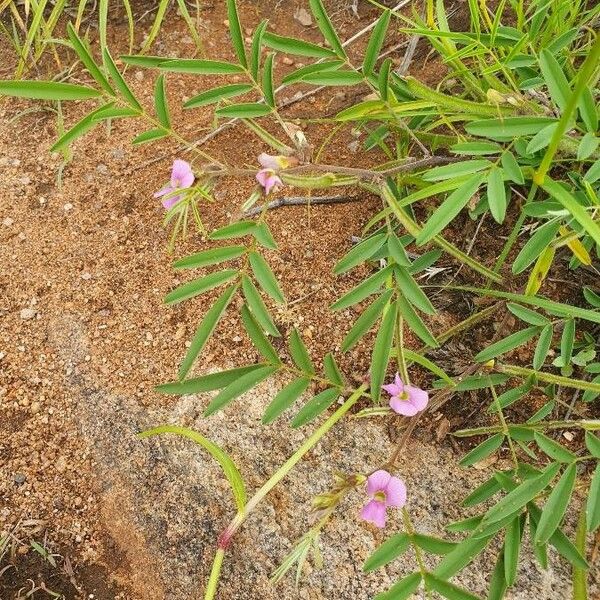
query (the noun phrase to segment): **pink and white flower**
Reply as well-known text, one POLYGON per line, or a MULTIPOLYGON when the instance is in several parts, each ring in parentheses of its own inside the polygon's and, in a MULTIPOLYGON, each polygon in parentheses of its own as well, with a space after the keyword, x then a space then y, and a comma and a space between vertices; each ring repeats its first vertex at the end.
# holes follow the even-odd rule
POLYGON ((426 408, 429 400, 428 392, 418 387, 404 384, 397 372, 393 383, 381 387, 390 395, 390 406, 395 413, 406 416, 413 416, 426 408))
POLYGON ((385 527, 388 507, 394 507, 401 508, 406 504, 407 496, 407 491, 405 483, 400 479, 383 470, 378 470, 371 474, 367 480, 367 492, 371 499, 362 509, 360 515, 362 519, 375 525, 380 528, 385 527))
POLYGON ((177 203, 183 196, 183 194, 173 194, 178 190, 186 189, 191 187, 196 179, 189 163, 180 159, 176 159, 173 164, 172 169, 170 183, 155 193, 153 197, 158 198, 166 196, 162 201, 163 207, 168 210, 177 203))

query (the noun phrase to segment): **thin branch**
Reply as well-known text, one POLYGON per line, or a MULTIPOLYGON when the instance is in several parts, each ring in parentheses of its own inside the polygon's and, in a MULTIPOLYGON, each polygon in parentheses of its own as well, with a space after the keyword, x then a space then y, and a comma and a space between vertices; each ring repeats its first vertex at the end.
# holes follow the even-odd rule
POLYGON ((357 196, 337 195, 339 196, 304 197, 284 197, 271 201, 264 205, 254 207, 244 212, 242 216, 247 217, 253 216, 259 214, 264 211, 289 206, 314 205, 319 204, 339 204, 351 202, 356 202, 361 199, 357 196))

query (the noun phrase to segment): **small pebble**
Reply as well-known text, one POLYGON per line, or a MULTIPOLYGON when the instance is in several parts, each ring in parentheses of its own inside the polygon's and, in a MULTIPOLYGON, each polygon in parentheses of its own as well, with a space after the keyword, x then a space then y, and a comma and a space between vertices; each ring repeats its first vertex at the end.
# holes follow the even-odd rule
POLYGON ((25 308, 20 311, 20 316, 22 320, 29 320, 35 318, 35 317, 37 313, 34 309, 29 308, 25 308))
POLYGON ((2 222, 4 226, 9 227, 13 225, 14 224, 14 220, 12 218, 8 217, 6 217, 2 222))
POLYGON ((286 65, 293 65, 294 63, 294 61, 290 58, 286 56, 287 57, 283 57, 282 62, 286 65))
POLYGON ((13 478, 14 482, 18 485, 22 485, 26 480, 26 476, 24 474, 20 473, 16 473, 13 478))
POLYGON ((67 212, 73 209, 73 204, 69 203, 66 203, 63 208, 67 212))
POLYGON ((139 71, 136 71, 134 76, 137 81, 143 81, 144 77, 144 73, 143 72, 138 70, 139 71))
POLYGON ((295 20, 296 20, 302 25, 306 27, 311 26, 313 22, 311 14, 304 8, 300 8, 295 11, 294 16, 295 20))
POLYGON ((30 410, 32 414, 36 414, 40 412, 41 408, 41 406, 39 402, 36 401, 31 404, 30 410))

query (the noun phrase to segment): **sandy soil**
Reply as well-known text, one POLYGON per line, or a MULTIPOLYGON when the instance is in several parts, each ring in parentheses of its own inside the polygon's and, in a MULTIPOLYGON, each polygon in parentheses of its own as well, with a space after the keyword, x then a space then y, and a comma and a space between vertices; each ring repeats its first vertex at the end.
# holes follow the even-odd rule
MULTIPOLYGON (((139 441, 136 432, 165 421, 193 427, 224 447, 238 463, 251 490, 259 486, 305 437, 306 431, 291 431, 285 421, 262 428, 259 416, 281 382, 269 382, 210 419, 200 417, 207 397, 168 398, 155 393, 154 385, 173 379, 197 323, 212 297, 165 308, 161 298, 185 278, 171 269, 160 204, 151 197, 167 177, 175 146, 130 147, 130 138, 144 129, 138 124, 114 123, 110 134, 100 127, 74 145, 74 160, 64 168, 59 186, 61 158, 48 152, 56 134, 54 115, 47 109, 22 112, 34 105, 11 100, 0 103, 0 531, 15 531, 11 570, 0 578, 0 598, 13 598, 28 577, 69 598, 189 599, 198 597, 211 563, 216 537, 232 515, 228 489, 214 462, 189 442, 167 438, 139 441), (56 554, 56 568, 29 547, 32 538, 56 554), (164 159, 146 167, 144 163, 165 152, 164 159)), ((363 575, 360 564, 384 536, 356 519, 363 496, 351 494, 321 540, 326 569, 309 571, 297 590, 290 577, 273 589, 268 576, 311 523, 310 499, 327 488, 333 472, 370 470, 374 459, 387 454, 397 433, 377 420, 348 420, 339 426, 336 434, 325 439, 269 498, 242 531, 225 566, 220 598, 368 599, 414 567, 410 558, 375 574, 363 575)), ((272 212, 269 222, 282 251, 269 257, 293 305, 276 314, 283 329, 298 325, 316 359, 340 342, 355 316, 350 310, 332 317, 326 306, 352 285, 353 276, 334 278, 331 268, 377 207, 377 200, 362 193, 360 203, 330 207, 292 208, 272 212)), ((401 463, 401 473, 409 485, 411 514, 422 531, 440 534, 444 523, 460 516, 455 506, 478 478, 483 480, 488 472, 458 469, 459 454, 447 438, 436 441, 437 422, 430 421, 415 437, 401 463)), ((226 318, 196 368, 198 373, 247 363, 256 357, 248 341, 237 335, 237 316, 226 318)), ((556 560, 545 574, 525 558, 525 571, 510 598, 565 598, 570 585, 568 569, 556 560)), ((192 140, 212 127, 208 110, 182 114, 176 106, 200 89, 197 78, 169 76, 169 94, 178 128, 192 140)), ((242 3, 245 28, 269 15, 276 30, 318 41, 316 31, 289 18, 293 7, 267 1, 242 3)), ((214 140, 204 149, 235 164, 253 165, 263 145, 238 126, 214 140)), ((217 189, 216 202, 202 209, 211 228, 227 222, 247 197, 253 182, 226 181, 217 189)), ((213 57, 230 58, 223 8, 218 4, 203 11, 208 53, 213 57)), ((192 53, 192 44, 181 23, 167 26, 153 52, 164 55, 192 53)), ((291 110, 291 116, 328 115, 349 102, 346 96, 324 94, 291 110)), ((321 159, 355 164, 370 160, 355 153, 352 134, 337 135, 321 159)), ((332 4, 335 21, 345 38, 363 27, 372 11, 359 2, 360 21, 340 2, 332 4)), ((453 323, 466 308, 442 296, 436 303, 443 310, 432 326, 441 329, 453 323)), ((140 97, 150 104, 152 74, 133 69, 128 79, 140 97)), ((366 370, 369 357, 359 347, 343 361, 347 372, 359 379, 366 370)), ((475 592, 486 590, 485 571, 476 566, 461 576, 461 582, 475 592)), ((176 247, 177 256, 205 247, 196 234, 176 247)), ((317 146, 327 131, 311 126, 306 135, 317 146)), ((469 410, 446 414, 455 427, 478 401, 469 410)), ((73 123, 86 107, 77 105, 66 113, 73 123)), ((0 49, 0 67, 9 69, 12 57, 0 49)), ((117 45, 124 31, 116 23, 111 33, 117 45)), ((397 519, 385 535, 398 528, 397 519)))

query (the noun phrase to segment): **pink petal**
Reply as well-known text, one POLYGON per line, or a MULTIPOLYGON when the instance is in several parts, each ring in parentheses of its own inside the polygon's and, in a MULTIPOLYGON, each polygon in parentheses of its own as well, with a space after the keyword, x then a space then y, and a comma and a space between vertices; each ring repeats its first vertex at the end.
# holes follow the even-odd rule
POLYGON ((158 198, 163 196, 175 190, 174 189, 171 185, 167 185, 160 190, 154 193, 154 198, 158 198))
POLYGON ((190 164, 185 161, 178 159, 176 159, 173 164, 171 176, 171 186, 178 188, 190 188, 194 182, 194 175, 192 170, 190 164))
POLYGON ((399 386, 395 383, 390 383, 392 384, 387 384, 382 386, 383 391, 384 390, 392 396, 399 396, 403 391, 403 386, 401 385, 399 386))
POLYGON ((406 484, 399 478, 392 476, 389 481, 385 490, 386 496, 386 506, 401 507, 406 504, 407 494, 406 484))
POLYGON ((428 392, 417 387, 411 386, 406 386, 405 389, 409 396, 409 401, 418 411, 422 411, 426 408, 429 399, 428 392))
POLYGON ((175 195, 163 199, 162 204, 165 209, 169 209, 177 203, 182 197, 181 195, 175 195))
POLYGON ((281 168, 280 160, 278 156, 274 156, 263 152, 258 156, 258 160, 261 165, 266 169, 277 170, 281 168))
POLYGON ((261 186, 265 187, 269 178, 272 175, 272 171, 268 169, 263 169, 259 171, 258 171, 256 175, 256 179, 261 186))
POLYGON ((379 491, 384 491, 391 477, 390 473, 384 470, 378 470, 373 473, 368 477, 367 484, 367 493, 372 496, 379 491))
POLYGON ((384 503, 375 500, 371 500, 362 508, 360 515, 362 519, 373 524, 378 527, 381 528, 385 527, 386 519, 386 508, 384 503))
POLYGON ((276 175, 270 175, 267 180, 265 186, 265 195, 271 194, 270 193, 273 188, 277 188, 283 185, 282 180, 276 175))
POLYGON ((403 388, 404 388, 404 385, 402 380, 398 372, 395 375, 394 382, 398 387, 403 388))
POLYGON ((397 397, 392 397, 389 404, 393 411, 401 415, 408 416, 414 416, 419 410, 410 402, 406 400, 402 400, 397 397))

